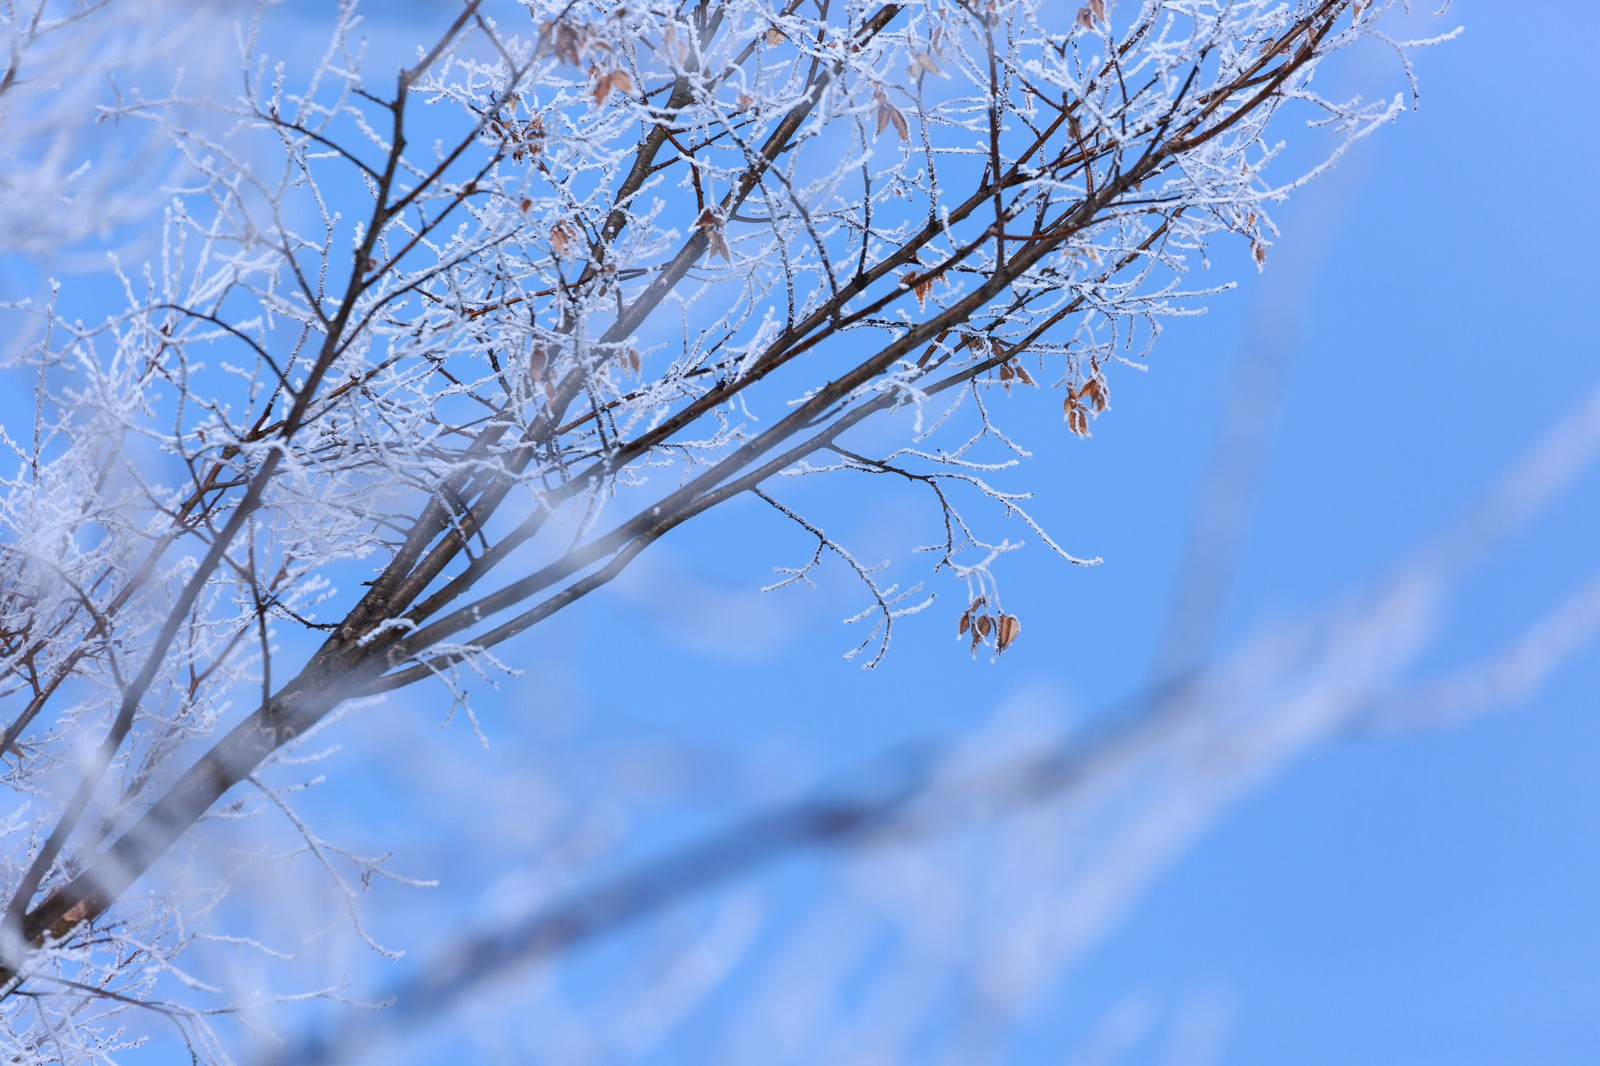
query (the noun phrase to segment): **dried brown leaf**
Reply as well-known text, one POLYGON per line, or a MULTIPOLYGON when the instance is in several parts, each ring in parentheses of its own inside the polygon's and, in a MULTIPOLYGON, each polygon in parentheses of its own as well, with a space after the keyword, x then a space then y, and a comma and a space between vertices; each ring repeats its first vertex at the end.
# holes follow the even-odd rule
POLYGON ((702 211, 696 222, 696 228, 706 232, 709 251, 713 254, 721 256, 726 261, 731 263, 731 252, 724 236, 722 220, 709 208, 702 211))
POLYGON ((564 258, 571 247, 577 236, 577 231, 568 221, 558 221, 550 230, 550 240, 552 248, 558 258, 564 258))
POLYGON ((568 24, 557 20, 543 22, 540 27, 540 40, 536 50, 536 57, 554 55, 563 62, 575 66, 581 65, 581 53, 590 43, 587 34, 568 24))
POLYGON ((928 294, 931 289, 931 279, 925 275, 921 275, 913 272, 901 276, 902 283, 909 287, 917 299, 920 308, 924 306, 928 294))
POLYGON ((1003 652, 1013 643, 1020 632, 1020 624, 1015 615, 1000 614, 997 629, 997 652, 1003 652))
POLYGON ((1104 379, 1097 376, 1089 379, 1078 391, 1079 398, 1087 400, 1097 414, 1108 408, 1108 391, 1104 379))
POLYGON ((671 59, 675 61, 676 66, 681 67, 687 63, 690 55, 690 50, 687 44, 678 39, 676 27, 669 23, 663 30, 663 43, 665 50, 671 59))
POLYGON ((903 143, 909 143, 909 129, 907 121, 901 111, 890 105, 890 120, 903 143))

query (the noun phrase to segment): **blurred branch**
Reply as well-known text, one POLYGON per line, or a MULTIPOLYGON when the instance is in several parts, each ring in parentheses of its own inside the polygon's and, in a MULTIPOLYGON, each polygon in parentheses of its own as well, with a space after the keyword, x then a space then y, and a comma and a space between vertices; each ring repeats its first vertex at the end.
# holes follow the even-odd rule
MULTIPOLYGON (((1409 698, 1403 675, 1432 644, 1448 614, 1450 595, 1482 553, 1530 520, 1600 456, 1600 388, 1530 449, 1467 515, 1373 586, 1314 616, 1273 627, 1207 668, 1161 684, 1097 720, 1093 728, 995 758, 935 742, 895 755, 821 787, 811 797, 772 808, 607 879, 596 880, 491 929, 459 934, 386 995, 387 1009, 353 1018, 324 1035, 306 1036, 265 1060, 275 1064, 356 1062, 410 1031, 442 1020, 471 995, 537 965, 810 850, 900 850, 1042 806, 1101 807, 1103 838, 1079 877, 1115 879, 1116 888, 1077 893, 1089 913, 1070 914, 1059 957, 1082 952, 1179 852, 1226 809, 1306 750, 1364 724, 1382 706, 1379 723, 1427 724, 1468 685, 1473 714, 1506 705, 1591 643, 1600 629, 1600 580, 1553 610, 1506 654, 1492 658, 1431 696, 1408 721, 1395 701, 1409 698), (1470 540, 1476 553, 1453 550, 1470 540)), ((1056 887, 1057 898, 1075 899, 1075 892, 1056 887)))
MULTIPOLYGON (((1023 509, 1029 493, 998 480, 1028 455, 1000 426, 999 397, 1043 384, 1059 389, 1065 430, 1082 438, 1108 409, 1112 369, 1149 349, 1162 320, 1226 287, 1185 288, 1193 259, 1218 240, 1240 239, 1262 263, 1273 231, 1268 209, 1398 113, 1399 101, 1325 98, 1315 88, 1319 63, 1372 36, 1394 0, 1250 0, 1214 5, 1158 0, 1121 13, 1096 0, 1076 13, 1049 0, 860 7, 760 0, 624 6, 595 0, 452 4, 391 83, 368 80, 358 4, 339 3, 323 51, 269 64, 260 45, 269 4, 241 35, 239 93, 113 94, 96 113, 97 65, 68 65, 62 94, 18 110, 34 48, 61 27, 117 40, 128 6, 37 3, 5 13, 16 36, 0 90, 4 121, 41 115, 75 137, 85 116, 150 124, 170 140, 177 191, 131 174, 157 255, 130 269, 113 260, 99 287, 12 309, 31 329, 21 360, 34 375, 32 431, 0 440, 20 463, 0 502, 0 691, 18 702, 0 735, 0 773, 20 805, 1 852, 0 999, 29 1049, 73 1041, 70 1057, 95 1059, 82 989, 111 986, 131 966, 184 981, 171 960, 191 941, 179 904, 130 913, 118 901, 201 822, 277 810, 346 898, 381 867, 312 833, 267 765, 307 757, 300 746, 350 705, 436 679, 461 707, 502 646, 604 586, 666 533, 741 495, 766 499, 857 574, 884 625, 933 601, 914 602, 766 484, 775 477, 892 474, 936 496, 937 572, 962 590, 960 626, 999 655, 1023 630, 1001 604, 1000 560, 1020 545, 976 528, 961 509, 982 505, 1071 564, 1082 564, 1023 509), (1285 110, 1324 138, 1299 174, 1267 180, 1285 110)), ((570 946, 794 849, 937 829, 945 798, 989 796, 1003 807, 1073 792, 1079 754, 1054 753, 956 785, 941 765, 896 786, 780 810, 542 917, 481 951, 508 958, 570 946)), ((1182 732, 1237 664, 1232 660, 1136 714, 1182 732)), ((1343 655, 1377 679, 1388 667, 1364 628, 1331 636, 1321 670, 1343 655)), ((1363 606, 1393 614, 1393 649, 1434 593, 1406 586, 1363 606)), ((18 204, 60 206, 53 157, 18 204)), ((448 1000, 471 977, 442 963, 421 993, 448 1000)), ((119 218, 73 209, 76 226, 119 218)), ((1143 751, 1143 725, 1119 743, 1143 751)))

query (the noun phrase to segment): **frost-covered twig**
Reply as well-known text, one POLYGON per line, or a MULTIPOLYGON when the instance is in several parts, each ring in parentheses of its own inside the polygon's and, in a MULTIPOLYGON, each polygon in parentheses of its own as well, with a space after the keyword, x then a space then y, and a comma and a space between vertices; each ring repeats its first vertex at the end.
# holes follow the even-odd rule
MULTIPOLYGON (((1301 174, 1277 175, 1275 132, 1293 112, 1316 120, 1322 160, 1393 116, 1394 103, 1324 99, 1313 76, 1325 59, 1371 36, 1392 4, 1338 0, 1161 0, 1075 12, 1051 0, 856 5, 845 11, 758 0, 638 7, 591 0, 470 0, 450 12, 395 76, 368 77, 356 3, 340 4, 325 49, 269 63, 270 10, 245 30, 238 98, 175 87, 117 98, 107 115, 164 129, 181 183, 150 230, 150 261, 113 263, 105 278, 122 296, 113 314, 66 288, 46 307, 12 306, 35 399, 28 430, 3 437, 15 464, 0 498, 0 667, 6 788, 33 804, 1 853, 0 979, 15 999, 42 956, 115 972, 117 901, 226 797, 355 701, 492 666, 491 652, 602 587, 669 531, 786 474, 900 471, 937 491, 943 540, 934 569, 965 586, 960 623, 1004 649, 1020 629, 999 607, 1003 557, 1021 543, 959 517, 943 490, 978 494, 1066 560, 1084 563, 1022 510, 1025 451, 1002 426, 1003 388, 1043 380, 1063 388, 1066 428, 1082 437, 1108 408, 1109 372, 1140 364, 1165 316, 1190 313, 1219 287, 1185 280, 1209 246, 1232 237, 1263 263, 1274 229, 1268 212, 1301 174)), ((878 662, 909 580, 882 578, 839 552, 873 590, 878 662)), ((113 1, 66 10, 87 30, 122 8, 113 1)), ((6 88, 7 123, 28 116, 6 88)), ((18 48, 44 41, 36 18, 18 48)))

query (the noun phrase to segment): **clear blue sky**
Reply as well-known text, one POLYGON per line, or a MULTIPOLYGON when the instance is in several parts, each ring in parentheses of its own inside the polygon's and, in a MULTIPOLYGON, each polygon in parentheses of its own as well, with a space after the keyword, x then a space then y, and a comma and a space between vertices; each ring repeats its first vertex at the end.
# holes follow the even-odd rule
MULTIPOLYGON (((798 561, 808 548, 757 507, 733 508, 663 542, 632 580, 581 606, 526 645, 534 690, 554 681, 551 701, 508 688, 501 715, 569 715, 593 744, 685 746, 701 754, 673 801, 636 818, 635 848, 646 853, 720 819, 729 796, 776 795, 912 737, 960 737, 1011 703, 1066 723, 1094 716, 1148 680, 1236 361, 1250 352, 1288 358, 1273 438, 1222 626, 1222 647, 1376 578, 1459 513, 1597 378, 1592 248, 1600 234, 1585 192, 1597 165, 1590 83, 1600 18, 1584 3, 1521 6, 1462 4, 1432 28, 1466 25, 1459 41, 1418 55, 1423 101, 1279 214, 1284 232, 1261 279, 1225 253, 1215 269, 1245 276, 1207 317, 1170 324, 1144 375, 1115 374, 1112 410, 1087 444, 1068 437, 1045 397, 1026 431, 1040 516, 1071 552, 1106 557, 1095 571, 1068 569, 1039 550, 1011 569, 1010 607, 1025 619, 1024 636, 1001 664, 971 663, 953 640, 953 607, 908 621, 883 667, 867 674, 837 658, 854 639, 833 621, 856 609, 849 582, 758 598, 768 565, 798 561)), ((1060 1063, 1129 998, 1155 1010, 1155 1031, 1121 1061, 1166 1063, 1170 1032, 1195 1004, 1224 1003, 1220 1061, 1233 1064, 1600 1062, 1600 728, 1594 715, 1600 657, 1583 651, 1532 702, 1454 729, 1386 739, 1358 735, 1321 747, 1242 801, 1154 884, 1117 931, 1073 968, 1006 1047, 1015 1063, 1060 1063)), ((1596 570, 1600 480, 1591 473, 1557 508, 1497 552, 1461 592, 1446 636, 1421 665, 1421 678, 1471 662, 1503 645, 1596 570)), ((825 865, 801 861, 758 882, 780 928, 834 880, 825 865)), ((662 1050, 661 1061, 704 1061, 741 1003, 715 998, 662 1050)), ((902 519, 895 503, 855 498, 855 528, 830 527, 872 560, 874 539, 902 519)), ((1399 68, 1375 50, 1366 69, 1344 75, 1399 91, 1399 68)), ((632 937, 593 956, 597 982, 642 948, 632 937)))
MULTIPOLYGON (((611 861, 656 852, 758 801, 800 794, 815 780, 913 739, 959 740, 1007 713, 1064 726, 1093 719, 1149 682, 1237 361, 1249 353, 1287 359, 1271 442, 1221 625, 1220 650, 1376 578, 1463 510, 1597 378, 1594 174, 1600 167, 1592 83, 1600 13, 1570 0, 1537 5, 1461 4, 1431 27, 1466 26, 1460 40, 1418 54, 1423 101, 1277 215, 1284 232, 1259 278, 1237 248, 1219 255, 1212 273, 1244 282, 1203 317, 1169 324, 1143 375, 1114 372, 1111 410, 1081 442, 1059 423, 1059 399, 1041 395, 1017 434, 1035 453, 1036 514, 1070 552, 1106 561, 1085 571, 1035 549, 1009 568, 1008 606, 1024 619, 1023 636, 1001 662, 970 661, 954 638, 954 596, 903 625, 883 667, 868 673, 838 657, 859 638, 836 621, 860 606, 847 579, 760 596, 772 565, 802 562, 810 547, 761 507, 734 505, 664 539, 626 580, 559 616, 511 651, 527 675, 479 703, 491 750, 480 753, 460 725, 437 729, 442 703, 419 694, 340 726, 347 749, 308 804, 333 837, 343 830, 396 853, 400 869, 444 882, 430 895, 379 889, 376 924, 392 943, 524 903, 545 888, 538 821, 592 816, 596 841, 617 833, 611 861), (461 794, 468 817, 509 825, 517 813, 485 810, 501 794, 528 804, 528 851, 475 852, 476 828, 448 829, 457 812, 413 809, 408 774, 383 767, 384 756, 420 738, 495 786, 461 794), (660 796, 637 798, 653 774, 660 796)), ((1242 1065, 1600 1063, 1600 720, 1600 653, 1576 655, 1531 702, 1454 728, 1390 737, 1354 735, 1320 747, 1252 792, 1161 875, 1114 930, 1054 984, 1003 1048, 1012 1063, 1063 1063, 1121 1004, 1148 1003, 1156 1030, 1118 1062, 1168 1064, 1170 1032, 1195 1004, 1224 1004, 1219 1062, 1242 1065)), ((1594 473, 1475 572, 1417 677, 1449 672, 1503 646, 1600 567, 1600 477, 1594 473)), ((787 930, 841 879, 832 864, 804 859, 754 881, 772 929, 787 930)), ((743 1005, 737 986, 709 999, 651 1061, 710 1062, 743 1005)), ((905 521, 898 502, 860 495, 834 533, 874 562, 905 521)), ((578 959, 574 998, 588 1002, 651 941, 630 935, 578 959)), ((1399 67, 1374 50, 1366 69, 1341 75, 1401 92, 1399 67)), ((455 1061, 448 1031, 411 1047, 419 1061, 455 1061)), ((387 967, 355 959, 349 971, 369 978, 387 967)), ((501 988, 483 1009, 515 1002, 515 988, 501 988)), ((442 771, 430 787, 465 788, 442 771)), ((539 1031, 507 1045, 540 1048, 539 1031)), ((678 914, 692 929, 705 907, 678 914)))
MULTIPOLYGON (((1598 377, 1593 249, 1600 229, 1587 199, 1596 167, 1592 75, 1600 18, 1586 3, 1457 6, 1441 26, 1465 24, 1461 39, 1418 56, 1423 102, 1279 215, 1285 231, 1263 279, 1250 275, 1205 318, 1170 325, 1143 375, 1117 374, 1110 413, 1087 444, 1067 438, 1043 404, 1023 443, 1036 449, 1039 513, 1071 552, 1107 558, 1096 571, 1070 570, 1035 551, 1007 593, 1027 628, 1001 664, 969 663, 951 639, 946 609, 907 623, 885 666, 868 675, 836 659, 850 636, 829 623, 849 610, 847 587, 779 596, 743 609, 781 614, 786 639, 758 658, 703 653, 684 635, 685 617, 605 595, 537 640, 536 662, 562 661, 589 728, 619 737, 693 736, 736 766, 765 746, 822 769, 914 736, 956 734, 1021 693, 1067 717, 1106 708, 1148 677, 1235 359, 1265 344, 1291 357, 1267 467, 1226 615, 1224 645, 1274 619, 1329 603, 1350 586, 1375 578, 1466 506, 1598 377), (620 645, 640 668, 631 680, 609 668, 620 645)), ((1220 998, 1231 1012, 1220 1061, 1234 1064, 1600 1062, 1600 725, 1595 716, 1600 659, 1590 647, 1529 704, 1453 729, 1391 739, 1354 737, 1319 749, 1242 803, 1160 880, 1118 931, 1077 967, 1011 1046, 1014 1062, 1061 1063, 1091 1025, 1133 994, 1170 1015, 1193 996, 1220 998)), ((1600 479, 1594 476, 1474 574, 1422 676, 1460 666, 1501 646, 1597 569, 1600 479)), ((754 507, 675 535, 650 565, 737 596, 762 580, 777 527, 754 507)), ((1152 1036, 1126 1061, 1163 1062, 1164 1040, 1152 1036)), ((1376 56, 1367 73, 1398 89, 1397 69, 1376 56)), ((691 1041, 669 1060, 696 1061, 691 1041)), ((861 499, 865 537, 874 503, 861 499)))

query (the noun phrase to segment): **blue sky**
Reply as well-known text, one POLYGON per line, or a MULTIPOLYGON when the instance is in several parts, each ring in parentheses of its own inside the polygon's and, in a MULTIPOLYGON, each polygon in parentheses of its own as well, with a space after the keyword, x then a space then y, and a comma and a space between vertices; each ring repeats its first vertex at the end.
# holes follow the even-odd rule
MULTIPOLYGON (((755 804, 803 794, 818 780, 912 741, 962 743, 1000 727, 1053 733, 1094 721, 1151 682, 1200 501, 1242 359, 1281 367, 1281 385, 1213 653, 1323 607, 1380 577, 1460 514, 1597 380, 1593 248, 1600 233, 1587 190, 1596 168, 1592 76, 1600 14, 1584 3, 1459 4, 1426 32, 1464 25, 1460 39, 1417 55, 1423 101, 1277 214, 1283 233, 1259 277, 1238 247, 1218 253, 1211 274, 1242 280, 1203 317, 1169 322, 1144 374, 1114 373, 1111 409, 1084 442, 1065 432, 1056 396, 1018 396, 1037 515, 1069 551, 1106 560, 1096 569, 1071 568, 1035 546, 1004 572, 1024 634, 1000 662, 970 659, 956 640, 954 596, 904 623, 884 664, 870 673, 839 657, 860 638, 837 621, 860 607, 858 590, 839 572, 817 589, 759 594, 772 566, 803 562, 810 546, 761 505, 736 503, 665 538, 622 581, 563 613, 511 650, 526 675, 479 702, 488 752, 458 723, 439 730, 443 701, 418 693, 343 723, 328 786, 307 798, 314 818, 394 852, 406 873, 442 880, 438 892, 379 889, 372 922, 394 941, 432 938, 496 912, 517 911, 584 863, 541 854, 547 828, 594 820, 600 869, 669 848, 755 804), (527 834, 495 853, 471 850, 481 833, 454 820, 517 821, 493 797, 526 803, 527 834), (417 741, 451 755, 447 767, 393 766, 385 758, 417 741), (480 795, 460 791, 473 774, 497 780, 480 795), (428 807, 457 789, 460 807, 428 807)), ((1118 1062, 1177 1063, 1185 1025, 1216 1025, 1216 1061, 1229 1064, 1600 1062, 1600 723, 1600 653, 1586 647, 1527 702, 1450 728, 1389 731, 1373 720, 1284 767, 1219 817, 1056 982, 999 1047, 1011 1063, 1061 1063, 1123 1022, 1151 1027, 1118 1062)), ((1598 570, 1600 476, 1592 470, 1535 522, 1499 547, 1457 592, 1446 632, 1418 664, 1416 680, 1447 674, 1502 648, 1598 570)), ((826 856, 796 859, 666 917, 695 930, 757 899, 765 924, 742 970, 654 1052, 654 1062, 738 1061, 743 990, 852 874, 826 856)), ((866 487, 832 502, 847 517, 829 529, 871 562, 900 537, 902 504, 866 487)), ((567 979, 598 1025, 604 988, 652 943, 657 928, 578 953, 567 979)), ((411 1048, 417 1061, 455 1061, 465 1023, 456 1019, 411 1048)), ((1378 51, 1340 77, 1402 92, 1399 66, 1378 51)), ((485 1011, 514 1005, 541 978, 524 970, 486 994, 485 1011)), ((356 995, 375 995, 398 967, 355 958, 356 995)), ((507 1053, 558 1055, 513 1024, 507 1053)))
MULTIPOLYGON (((1460 5, 1442 22, 1466 26, 1461 39, 1418 56, 1423 101, 1279 215, 1284 231, 1264 277, 1249 275, 1204 318, 1171 324, 1143 374, 1113 378, 1113 411, 1080 443, 1042 416, 1024 440, 1037 454, 1039 514, 1071 551, 1107 558, 1097 570, 1070 570, 1037 551, 1008 593, 1026 632, 1001 664, 968 662, 939 611, 908 623, 884 667, 868 675, 835 659, 849 638, 828 624, 834 593, 779 595, 806 622, 758 663, 695 654, 672 631, 683 622, 604 597, 543 639, 590 665, 577 668, 594 729, 696 736, 733 763, 766 746, 825 767, 913 736, 954 734, 1021 692, 1067 716, 1095 714, 1148 678, 1235 361, 1262 346, 1289 359, 1265 470, 1224 616, 1222 645, 1376 578, 1460 512, 1597 379, 1590 249, 1600 234, 1583 192, 1597 159, 1587 128, 1598 17, 1588 5, 1460 5), (615 640, 639 657, 638 683, 616 678, 604 668, 615 640), (1303 289, 1278 282, 1279 264, 1303 289)), ((1077 968, 1010 1049, 1016 1062, 1055 1062, 1128 995, 1147 995, 1162 1009, 1207 995, 1229 1004, 1222 1063, 1590 1063, 1600 1056, 1600 777, 1593 773, 1600 657, 1587 648, 1529 702, 1455 728, 1387 738, 1356 734, 1316 750, 1245 800, 1157 882, 1124 924, 1077 968)), ((1458 594, 1447 635, 1423 661, 1422 676, 1459 667, 1503 645, 1595 571, 1600 481, 1591 473, 1540 520, 1497 550, 1458 594)), ((760 582, 773 528, 750 508, 671 539, 655 563, 731 591, 760 582)), ((1152 1036, 1128 1061, 1163 1061, 1164 1043, 1152 1036)), ((1399 82, 1380 57, 1368 68, 1399 82)))
MULTIPOLYGON (((1046 396, 1025 432, 1040 517, 1070 551, 1106 558, 1096 570, 1071 569, 1037 550, 1016 565, 1007 594, 1025 633, 1001 663, 970 662, 953 639, 953 607, 908 620, 884 665, 869 674, 837 658, 855 640, 833 622, 855 608, 848 581, 758 598, 768 565, 798 561, 808 548, 755 506, 734 507, 664 541, 631 580, 573 611, 528 644, 532 673, 555 678, 584 735, 609 745, 687 747, 698 754, 677 802, 640 819, 634 847, 645 854, 724 818, 728 796, 784 795, 818 775, 917 737, 961 738, 1008 706, 1059 724, 1089 720, 1148 682, 1236 365, 1245 354, 1286 359, 1270 445, 1220 625, 1220 649, 1377 579, 1468 506, 1595 381, 1597 346, 1584 314, 1596 276, 1585 251, 1599 234, 1582 197, 1596 149, 1582 132, 1598 16, 1578 3, 1524 10, 1464 4, 1431 28, 1467 27, 1460 40, 1418 55, 1423 101, 1279 214, 1284 233, 1259 279, 1232 249, 1213 270, 1243 278, 1205 317, 1170 324, 1143 375, 1115 375, 1112 410, 1084 443, 1064 433, 1046 396)), ((1057 1062, 1147 1006, 1154 1027, 1120 1062, 1176 1062, 1173 1031, 1215 1014, 1220 1063, 1588 1063, 1600 1056, 1600 833, 1594 702, 1600 659, 1587 648, 1530 701, 1458 727, 1389 737, 1356 730, 1290 765, 1237 805, 1155 883, 1114 932, 1071 969, 1005 1046, 1011 1062, 1057 1062)), ((1591 473, 1540 520, 1497 549, 1458 592, 1446 634, 1421 661, 1419 678, 1450 672, 1503 646, 1594 572, 1600 481, 1591 473)), ((757 880, 781 927, 835 876, 827 863, 802 859, 757 880)), ((663 1062, 708 1059, 738 1003, 713 1000, 661 1053, 663 1062)), ((856 546, 895 519, 894 505, 865 495, 853 500, 856 546)), ((1399 69, 1377 53, 1357 76, 1400 90, 1399 69)), ((640 943, 631 937, 592 956, 600 981, 640 943)), ((548 713, 510 687, 503 714, 548 713)))

